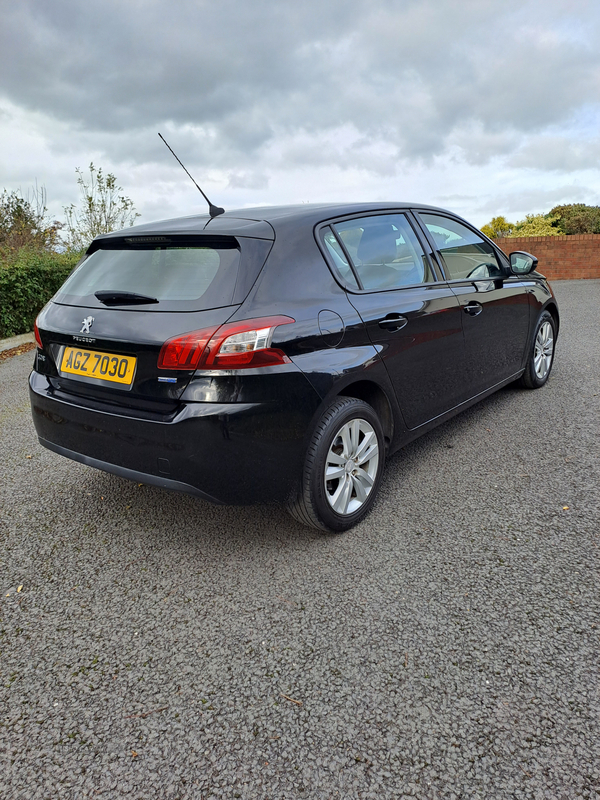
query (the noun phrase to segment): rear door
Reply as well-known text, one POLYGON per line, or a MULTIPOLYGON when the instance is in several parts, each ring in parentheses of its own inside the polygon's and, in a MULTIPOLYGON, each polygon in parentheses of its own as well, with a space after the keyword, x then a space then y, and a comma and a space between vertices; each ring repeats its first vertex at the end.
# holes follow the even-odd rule
POLYGON ((447 284, 439 280, 432 262, 424 250, 406 213, 391 213, 365 216, 336 222, 321 230, 322 240, 336 269, 347 287, 349 300, 361 316, 372 342, 377 348, 390 376, 405 423, 410 428, 416 428, 457 405, 463 397, 465 377, 464 346, 459 302, 447 284))
POLYGON ((458 298, 462 311, 462 324, 464 328, 467 377, 470 394, 473 396, 499 383, 517 373, 521 369, 528 338, 529 322, 529 295, 523 279, 516 276, 511 276, 492 246, 477 232, 463 223, 449 216, 420 212, 418 216, 437 251, 452 290, 458 298))

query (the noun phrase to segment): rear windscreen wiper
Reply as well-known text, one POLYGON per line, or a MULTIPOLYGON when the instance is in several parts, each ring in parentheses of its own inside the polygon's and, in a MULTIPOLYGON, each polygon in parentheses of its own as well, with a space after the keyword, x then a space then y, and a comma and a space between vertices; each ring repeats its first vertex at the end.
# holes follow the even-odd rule
POLYGON ((105 305, 125 305, 152 304, 160 302, 156 298, 132 292, 124 291, 116 291, 102 290, 95 293, 96 298, 105 305))

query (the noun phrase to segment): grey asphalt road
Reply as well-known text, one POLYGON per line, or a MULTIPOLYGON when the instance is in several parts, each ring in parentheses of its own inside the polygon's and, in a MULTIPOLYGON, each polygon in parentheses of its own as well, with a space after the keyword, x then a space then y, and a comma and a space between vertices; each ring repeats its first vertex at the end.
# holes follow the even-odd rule
POLYGON ((366 521, 343 536, 325 536, 299 526, 279 507, 222 508, 110 476, 54 455, 37 445, 25 390, 31 353, 0 363, 0 556, 0 699, 0 797, 5 798, 336 798, 596 798, 600 796, 600 630, 599 565, 600 280, 556 283, 563 321, 554 371, 546 387, 534 393, 508 387, 390 459, 378 504, 366 521))

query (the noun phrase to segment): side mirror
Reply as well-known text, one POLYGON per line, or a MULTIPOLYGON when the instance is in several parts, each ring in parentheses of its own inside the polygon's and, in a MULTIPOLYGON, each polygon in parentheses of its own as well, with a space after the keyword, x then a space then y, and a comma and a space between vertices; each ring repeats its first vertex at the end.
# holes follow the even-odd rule
POLYGON ((514 275, 526 275, 533 271, 537 267, 538 259, 533 255, 523 251, 516 251, 511 253, 509 257, 511 270, 514 275))

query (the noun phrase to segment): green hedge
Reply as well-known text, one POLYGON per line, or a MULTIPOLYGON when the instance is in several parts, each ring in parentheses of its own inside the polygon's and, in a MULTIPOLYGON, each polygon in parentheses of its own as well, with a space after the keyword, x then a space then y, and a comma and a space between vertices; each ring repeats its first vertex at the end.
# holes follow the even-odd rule
POLYGON ((62 253, 34 251, 23 248, 15 254, 0 259, 0 338, 6 338, 31 331, 36 317, 41 309, 55 293, 65 280, 82 255, 78 253, 62 253))

